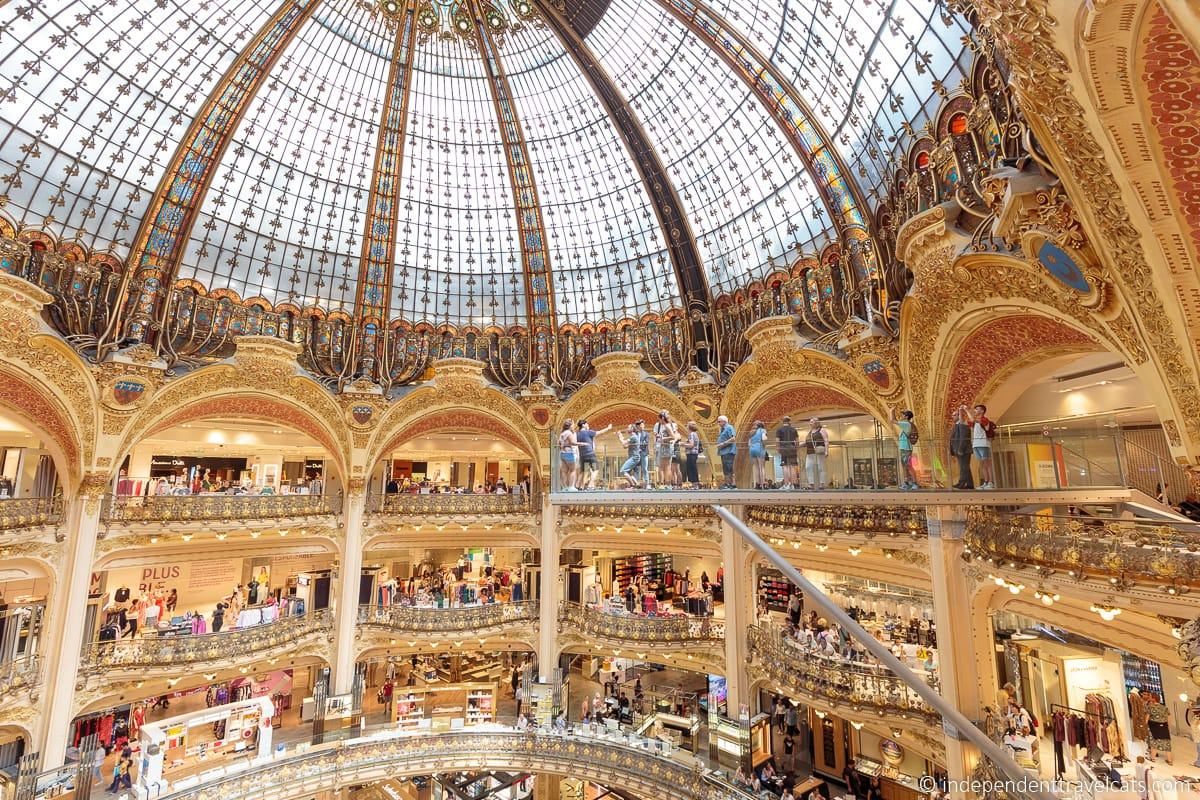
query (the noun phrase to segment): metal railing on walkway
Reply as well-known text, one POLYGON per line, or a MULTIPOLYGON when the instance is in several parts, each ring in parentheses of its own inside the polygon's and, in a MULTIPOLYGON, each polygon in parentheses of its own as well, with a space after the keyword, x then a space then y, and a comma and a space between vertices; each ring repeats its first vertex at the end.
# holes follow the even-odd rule
POLYGON ((396 605, 390 606, 363 605, 359 607, 358 624, 368 626, 379 626, 398 633, 439 634, 463 634, 480 635, 515 625, 525 625, 538 621, 538 601, 524 600, 516 602, 501 602, 475 606, 440 608, 432 608, 396 605))
POLYGON ((579 604, 565 601, 560 604, 559 613, 560 626, 567 625, 588 636, 643 645, 690 643, 708 643, 723 642, 725 633, 725 623, 710 616, 679 616, 647 617, 612 614, 579 604))
POLYGON ((127 496, 123 495, 107 495, 102 518, 107 522, 177 522, 200 521, 238 521, 301 518, 337 515, 341 509, 341 497, 336 495, 291 494, 215 494, 127 496))
POLYGON ((57 524, 63 520, 64 502, 61 494, 53 497, 32 497, 0 499, 0 530, 11 530, 57 524))
POLYGON ((99 674, 107 671, 179 666, 222 661, 241 664, 247 656, 259 657, 278 649, 294 646, 311 635, 328 633, 332 628, 332 616, 324 609, 254 626, 212 633, 173 636, 141 635, 129 639, 110 642, 94 642, 87 647, 79 669, 86 674, 99 674))

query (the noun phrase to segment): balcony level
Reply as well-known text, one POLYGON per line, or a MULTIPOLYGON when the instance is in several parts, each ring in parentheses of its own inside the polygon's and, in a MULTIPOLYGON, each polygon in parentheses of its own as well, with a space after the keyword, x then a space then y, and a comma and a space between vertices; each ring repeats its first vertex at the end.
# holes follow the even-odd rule
POLYGON ((601 652, 693 670, 706 670, 718 674, 725 674, 725 621, 708 616, 639 617, 610 614, 580 604, 564 601, 559 608, 559 644, 563 649, 578 652, 601 652))
POLYGON ((281 618, 269 623, 231 631, 180 636, 144 635, 128 640, 95 642, 88 646, 80 665, 80 677, 89 682, 144 678, 200 671, 273 658, 293 658, 309 652, 323 654, 332 636, 333 617, 326 609, 305 614, 281 618))
MULTIPOLYGON (((783 637, 779 628, 755 624, 748 629, 748 674, 766 687, 807 703, 824 712, 833 713, 856 722, 886 721, 894 728, 914 728, 927 733, 941 733, 941 718, 916 692, 890 671, 874 661, 850 662, 838 657, 821 655, 783 637)), ((930 674, 927 679, 932 687, 938 688, 937 675, 930 674)))
POLYGON ((454 608, 429 608, 363 605, 359 607, 356 634, 359 651, 414 652, 432 648, 459 649, 467 646, 490 650, 531 649, 537 644, 539 610, 537 600, 520 601, 454 608))

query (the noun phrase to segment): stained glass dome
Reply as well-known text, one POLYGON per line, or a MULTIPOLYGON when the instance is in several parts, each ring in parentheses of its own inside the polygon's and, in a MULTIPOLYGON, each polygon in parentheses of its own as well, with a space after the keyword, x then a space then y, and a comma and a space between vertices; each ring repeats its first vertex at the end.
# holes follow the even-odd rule
POLYGON ((848 237, 868 242, 872 204, 907 128, 921 127, 947 87, 958 84, 966 65, 965 22, 938 0, 395 0, 54 0, 18 0, 0 9, 0 188, 3 214, 18 227, 37 228, 165 284, 179 281, 271 308, 288 306, 415 323, 530 328, 637 319, 736 291, 848 237))

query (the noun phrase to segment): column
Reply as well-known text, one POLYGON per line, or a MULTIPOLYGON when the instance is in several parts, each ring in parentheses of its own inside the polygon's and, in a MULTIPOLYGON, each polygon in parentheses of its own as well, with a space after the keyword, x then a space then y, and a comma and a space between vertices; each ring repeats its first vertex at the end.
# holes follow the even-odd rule
POLYGON ((366 501, 365 489, 362 479, 351 480, 343 511, 343 534, 339 572, 339 589, 335 607, 335 649, 333 661, 333 694, 344 694, 351 691, 354 674, 355 652, 354 638, 356 629, 363 555, 363 523, 366 501))
POLYGON ((534 778, 535 782, 533 796, 533 800, 560 800, 562 776, 549 773, 537 773, 534 778))
MULTIPOLYGON (((737 720, 740 704, 749 703, 748 682, 746 671, 746 632, 752 623, 753 597, 748 552, 741 540, 740 534, 722 520, 721 525, 722 563, 724 567, 725 651, 727 689, 727 716, 737 720)), ((739 507, 734 513, 742 513, 739 507)))
POLYGON ((537 653, 539 681, 551 682, 557 663, 557 621, 559 601, 560 553, 558 529, 558 508, 551 503, 549 492, 543 494, 543 505, 541 519, 540 554, 541 571, 540 575, 539 628, 537 653))
MULTIPOLYGON (((961 559, 967 511, 962 507, 928 507, 927 511, 934 618, 937 634, 940 694, 969 718, 977 720, 982 718, 983 681, 990 673, 991 622, 988 618, 973 619, 973 586, 961 559), (984 632, 974 631, 977 623, 986 627, 984 632)), ((978 750, 951 730, 946 730, 946 764, 951 782, 967 778, 978 759, 978 750)))
POLYGON ((85 615, 97 540, 101 519, 104 494, 109 486, 109 477, 103 473, 84 476, 77 496, 70 501, 66 509, 66 540, 60 580, 54 586, 46 632, 45 668, 43 697, 46 711, 42 721, 39 747, 43 770, 63 765, 68 742, 69 727, 74 714, 75 687, 84 644, 82 619, 85 615))

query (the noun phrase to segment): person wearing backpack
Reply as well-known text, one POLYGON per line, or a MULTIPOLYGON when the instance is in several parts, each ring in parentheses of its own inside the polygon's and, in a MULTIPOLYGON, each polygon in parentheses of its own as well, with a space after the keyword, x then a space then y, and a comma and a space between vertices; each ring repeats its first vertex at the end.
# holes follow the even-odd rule
POLYGON ((902 471, 899 487, 902 491, 920 488, 913 465, 913 449, 919 437, 917 427, 913 421, 914 415, 911 410, 906 410, 896 413, 895 424, 898 435, 898 448, 902 471))
POLYGON ((970 418, 972 425, 972 445, 975 456, 979 464, 980 482, 978 489, 995 489, 992 455, 991 440, 996 436, 996 424, 986 416, 987 409, 985 405, 977 403, 974 407, 974 415, 970 418))

